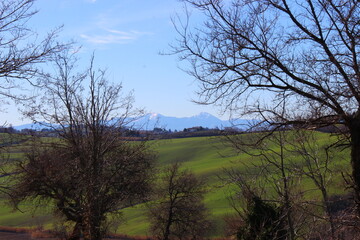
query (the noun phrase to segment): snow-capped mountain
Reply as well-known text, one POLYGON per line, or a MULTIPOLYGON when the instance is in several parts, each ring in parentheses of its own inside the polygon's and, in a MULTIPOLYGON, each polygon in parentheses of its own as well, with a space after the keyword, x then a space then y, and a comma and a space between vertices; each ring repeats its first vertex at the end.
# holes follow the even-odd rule
POLYGON ((222 129, 227 127, 231 127, 235 126, 241 129, 247 129, 249 124, 252 120, 239 119, 235 121, 222 120, 208 113, 203 112, 197 115, 189 117, 172 117, 166 116, 159 114, 154 113, 148 114, 135 122, 135 128, 140 128, 144 129, 151 130, 156 127, 161 128, 175 130, 182 130, 185 128, 189 128, 199 126, 206 128, 217 128, 222 129))

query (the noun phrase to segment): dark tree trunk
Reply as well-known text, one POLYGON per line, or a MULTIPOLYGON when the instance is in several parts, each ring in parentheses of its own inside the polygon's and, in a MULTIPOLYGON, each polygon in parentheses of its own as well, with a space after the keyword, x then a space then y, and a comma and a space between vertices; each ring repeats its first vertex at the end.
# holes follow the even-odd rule
POLYGON ((358 113, 352 120, 350 126, 349 126, 351 138, 351 155, 352 175, 354 183, 354 191, 357 214, 360 218, 360 113, 358 113))
POLYGON ((101 225, 100 227, 101 223, 100 219, 93 215, 91 215, 84 218, 86 219, 83 223, 82 229, 83 233, 83 239, 86 240, 101 240, 103 236, 102 237, 101 225))
POLYGON ((168 218, 166 224, 165 230, 163 238, 163 240, 168 240, 170 235, 170 228, 172 224, 173 213, 172 202, 168 212, 168 218))
POLYGON ((80 240, 81 236, 81 223, 79 222, 77 222, 74 227, 72 233, 68 239, 69 240, 80 240))

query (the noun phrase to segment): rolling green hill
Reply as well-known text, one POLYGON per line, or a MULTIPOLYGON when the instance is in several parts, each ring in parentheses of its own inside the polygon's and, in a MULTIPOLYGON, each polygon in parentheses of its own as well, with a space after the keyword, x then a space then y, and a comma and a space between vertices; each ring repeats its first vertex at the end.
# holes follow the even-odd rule
MULTIPOLYGON (((257 163, 257 159, 244 154, 236 154, 230 146, 226 143, 222 137, 195 137, 189 138, 163 140, 159 140, 151 142, 153 149, 158 152, 157 165, 158 169, 175 162, 182 162, 184 168, 190 168, 196 175, 207 178, 209 192, 206 196, 205 203, 210 210, 212 215, 212 219, 216 222, 216 227, 213 236, 221 236, 223 227, 223 217, 235 212, 230 206, 227 198, 229 193, 233 186, 225 184, 219 180, 219 176, 224 176, 224 169, 233 167, 239 169, 245 168, 245 165, 256 168, 257 163)), ((1 204, 0 213, 0 226, 28 227, 40 225, 51 228, 51 212, 46 211, 46 207, 40 207, 34 215, 32 210, 32 203, 26 203, 20 208, 26 212, 12 211, 8 205, 1 204)), ((132 235, 147 235, 147 231, 148 225, 146 217, 146 206, 141 205, 123 210, 123 222, 118 228, 117 233, 132 235)), ((336 161, 330 166, 335 169, 344 171, 350 167, 348 158, 349 154, 348 150, 339 151, 333 156, 336 161)), ((344 187, 342 184, 341 173, 338 171, 333 174, 334 183, 331 188, 331 192, 342 194, 344 187)), ((317 142, 320 145, 328 144, 336 139, 325 133, 316 133, 317 142)), ((301 183, 307 187, 311 188, 312 183, 306 180, 301 183)), ((308 194, 309 198, 318 196, 315 190, 308 194)), ((277 146, 272 146, 276 150, 277 146)))
MULTIPOLYGON (((224 224, 223 217, 229 214, 233 214, 234 210, 230 207, 228 197, 234 186, 224 184, 218 177, 225 177, 224 169, 233 168, 241 170, 250 167, 256 168, 258 160, 245 154, 237 154, 229 144, 221 137, 212 137, 210 138, 202 137, 196 138, 188 138, 182 139, 162 140, 155 143, 154 147, 158 152, 158 162, 159 166, 164 166, 176 162, 182 162, 184 168, 188 168, 198 175, 206 178, 209 185, 209 192, 206 196, 205 202, 207 206, 211 211, 213 220, 216 222, 216 227, 215 236, 221 236, 223 232, 223 226, 224 224)), ((145 215, 145 209, 142 205, 137 207, 125 210, 124 215, 127 222, 120 227, 120 232, 132 235, 143 235, 147 233, 147 223, 145 215)), ((332 194, 342 194, 345 187, 341 183, 343 182, 340 170, 344 171, 350 167, 348 158, 349 154, 348 150, 339 151, 332 157, 337 161, 332 162, 330 167, 340 171, 332 173, 333 183, 329 189, 332 194)), ((315 132, 316 139, 319 147, 330 143, 336 141, 336 137, 332 137, 330 134, 315 132)), ((301 182, 306 189, 314 189, 314 186, 310 180, 305 179, 301 182)), ((308 198, 319 198, 319 191, 313 190, 307 192, 308 198)), ((272 149, 278 150, 279 146, 271 145, 272 149)), ((298 162, 298 159, 293 160, 298 162)))

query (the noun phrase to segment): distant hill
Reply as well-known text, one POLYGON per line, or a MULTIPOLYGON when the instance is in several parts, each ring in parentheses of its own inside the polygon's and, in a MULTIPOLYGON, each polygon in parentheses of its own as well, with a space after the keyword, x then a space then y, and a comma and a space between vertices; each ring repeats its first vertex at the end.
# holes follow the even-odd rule
POLYGON ((46 126, 41 123, 28 123, 30 124, 26 124, 15 126, 13 126, 14 129, 20 131, 26 129, 40 130, 44 128, 46 128, 46 126))
MULTIPOLYGON (((137 129, 148 130, 152 130, 155 128, 161 128, 174 131, 174 130, 181 131, 186 128, 190 128, 200 126, 206 128, 217 128, 222 129, 230 127, 236 127, 240 129, 244 130, 248 129, 250 124, 254 122, 254 120, 239 119, 235 120, 222 120, 206 112, 203 112, 197 115, 189 117, 171 117, 156 113, 147 114, 140 118, 132 122, 133 127, 137 129)), ((46 124, 32 123, 28 124, 25 124, 12 127, 19 131, 24 129, 28 129, 41 130, 42 128, 46 128, 46 124)))

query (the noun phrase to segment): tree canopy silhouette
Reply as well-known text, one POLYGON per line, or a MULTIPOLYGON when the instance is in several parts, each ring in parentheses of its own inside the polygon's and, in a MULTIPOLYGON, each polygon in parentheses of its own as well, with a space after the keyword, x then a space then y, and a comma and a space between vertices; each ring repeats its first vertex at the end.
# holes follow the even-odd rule
POLYGON ((124 137, 127 124, 137 111, 133 109, 133 95, 123 96, 121 85, 108 83, 105 77, 105 72, 93 70, 93 59, 88 70, 84 73, 73 73, 75 62, 71 55, 63 55, 56 58, 57 73, 45 76, 47 81, 46 90, 39 103, 34 102, 28 109, 28 115, 35 120, 44 119, 48 127, 52 128, 59 138, 49 142, 36 139, 27 154, 25 160, 20 162, 18 167, 19 175, 15 176, 15 184, 12 194, 15 204, 27 199, 37 199, 54 202, 54 209, 75 226, 70 239, 80 239, 81 234, 84 239, 90 240, 101 239, 106 231, 108 214, 117 214, 123 208, 143 201, 147 198, 150 187, 150 179, 153 162, 153 154, 149 149, 146 141, 133 142, 124 137))
POLYGON ((284 0, 255 0, 251 1, 235 0, 231 1, 215 0, 187 0, 186 2, 201 12, 206 19, 203 25, 193 27, 189 21, 189 14, 186 21, 179 20, 174 22, 179 35, 179 42, 174 48, 181 58, 189 61, 192 67, 188 70, 200 83, 200 104, 220 104, 227 110, 239 113, 258 113, 273 125, 284 125, 318 126, 344 124, 347 130, 344 135, 351 148, 352 177, 358 209, 358 215, 360 215, 360 69, 359 65, 360 45, 360 1, 348 0, 308 0, 304 1, 284 0))

